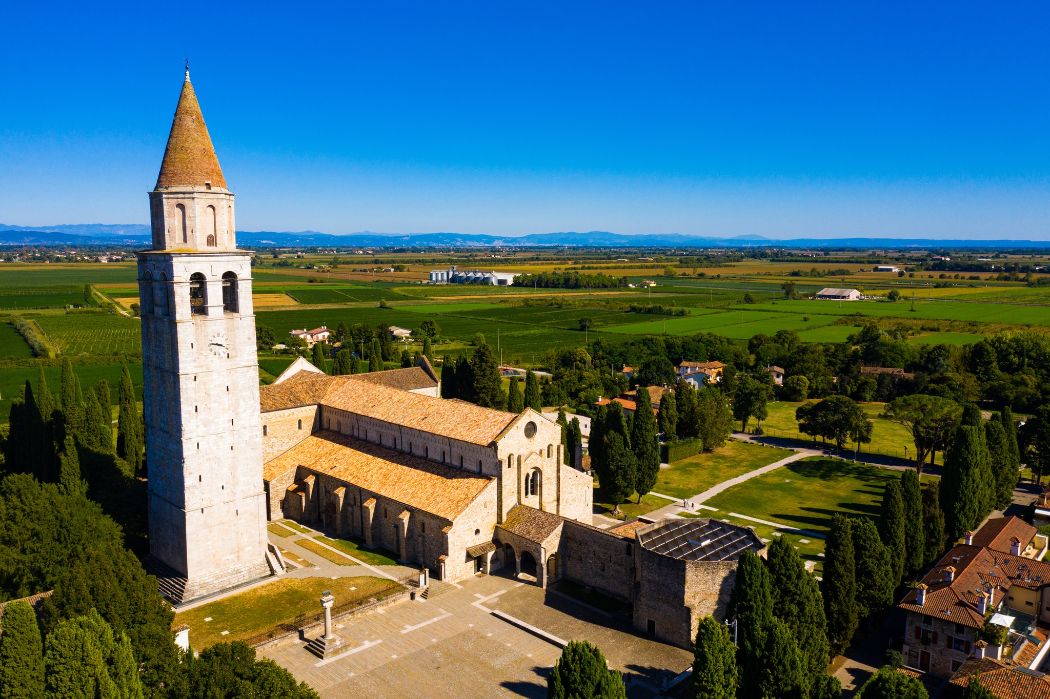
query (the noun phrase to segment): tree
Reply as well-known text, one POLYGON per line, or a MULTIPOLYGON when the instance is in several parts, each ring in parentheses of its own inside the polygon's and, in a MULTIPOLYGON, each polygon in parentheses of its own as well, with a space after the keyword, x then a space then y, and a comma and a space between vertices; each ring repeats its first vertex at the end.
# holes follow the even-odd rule
POLYGON ((658 411, 657 419, 660 432, 666 441, 674 441, 677 436, 676 432, 678 419, 676 398, 674 392, 667 392, 661 399, 658 411))
POLYGON ((433 320, 428 318, 421 322, 417 331, 418 334, 427 339, 434 340, 440 335, 440 326, 433 320))
POLYGON ((657 431, 656 419, 652 409, 649 391, 640 387, 637 392, 636 408, 632 425, 630 443, 636 462, 636 477, 633 485, 640 503, 642 496, 651 491, 659 475, 660 461, 660 450, 657 431))
POLYGON ((781 284, 781 288, 785 299, 792 299, 797 298, 798 295, 795 282, 791 281, 786 281, 781 284))
POLYGON ((972 677, 962 695, 960 699, 997 699, 996 695, 984 686, 977 677, 972 677))
POLYGON ((43 696, 44 678, 43 645, 35 614, 30 604, 17 600, 6 603, 2 620, 4 632, 0 636, 0 699, 35 699, 43 696))
POLYGON ((877 672, 864 684, 856 695, 857 699, 928 699, 928 693, 919 681, 892 668, 882 668, 877 672))
POLYGON ((328 373, 327 361, 325 355, 325 343, 317 342, 313 345, 312 350, 311 363, 323 372, 328 373))
POLYGON ((548 698, 553 699, 626 699, 626 690, 619 672, 608 669, 606 659, 599 649, 587 641, 569 641, 551 672, 548 682, 548 698))
POLYGON ((711 386, 705 386, 696 392, 695 411, 697 417, 696 422, 696 434, 702 441, 704 451, 709 452, 724 446, 732 432, 734 416, 724 394, 719 390, 711 386))
POLYGON ((809 381, 807 377, 803 375, 793 375, 786 378, 784 381, 781 393, 784 400, 793 401, 802 401, 807 399, 809 392, 809 381))
POLYGON ((760 671, 759 686, 760 696, 781 699, 803 699, 808 697, 808 688, 812 681, 812 677, 806 675, 803 659, 796 640, 788 626, 779 619, 772 619, 767 632, 760 671))
POLYGON ((373 338, 371 344, 368 360, 368 372, 374 372, 381 371, 384 369, 382 345, 378 338, 373 338))
POLYGON ((773 620, 772 580, 765 563, 753 552, 747 551, 739 559, 727 616, 737 624, 737 657, 740 670, 740 691, 738 695, 743 699, 761 696, 760 685, 768 632, 773 620))
POLYGON ((635 485, 637 465, 635 456, 631 451, 630 446, 620 432, 607 430, 603 436, 604 446, 602 450, 603 466, 599 471, 599 485, 602 497, 614 506, 613 514, 620 514, 620 504, 626 502, 635 485))
POLYGON ((956 431, 945 457, 940 487, 941 508, 944 512, 947 535, 950 540, 954 540, 977 527, 991 508, 993 496, 991 468, 982 428, 963 424, 956 431))
POLYGON ((97 394, 94 389, 89 392, 85 405, 85 423, 83 431, 78 435, 82 443, 97 451, 111 454, 113 450, 112 439, 111 415, 105 412, 97 394))
POLYGON ((747 423, 751 417, 756 418, 760 430, 761 422, 767 417, 767 403, 771 396, 771 389, 767 384, 748 375, 744 375, 740 379, 734 396, 733 407, 733 417, 741 422, 741 431, 746 432, 747 423))
POLYGON ((67 494, 73 495, 77 494, 82 495, 86 494, 87 485, 82 478, 78 454, 75 439, 70 435, 66 436, 63 451, 60 456, 59 485, 67 494))
POLYGON ((882 542, 875 524, 871 519, 858 517, 853 520, 850 528, 853 544, 857 585, 856 600, 860 617, 867 617, 890 606, 893 601, 893 592, 895 588, 889 550, 882 542))
POLYGON ((353 358, 350 351, 345 349, 341 349, 336 354, 332 370, 333 375, 348 375, 352 373, 352 366, 353 358))
POLYGON ((1012 456, 1006 432, 1001 422, 993 418, 984 424, 985 440, 990 460, 990 467, 994 481, 993 497, 991 503, 993 508, 1003 510, 1011 503, 1013 490, 1017 483, 1018 471, 1012 460, 1012 456))
POLYGON ((433 361, 433 352, 432 341, 430 337, 424 337, 422 347, 422 353, 428 360, 433 361))
POLYGON ((769 547, 767 561, 772 583, 773 608, 777 617, 786 624, 797 644, 803 658, 804 676, 813 679, 826 673, 830 650, 827 637, 827 625, 823 603, 818 583, 812 575, 808 573, 798 552, 790 542, 781 537, 773 540, 769 547))
POLYGON ((635 379, 639 387, 652 385, 659 386, 669 384, 675 381, 675 367, 664 353, 658 353, 645 358, 639 366, 635 379))
POLYGON ((921 473, 927 457, 932 461, 935 452, 945 447, 961 417, 962 408, 953 400, 925 394, 912 394, 895 399, 887 405, 883 417, 902 424, 911 431, 916 454, 916 469, 921 473))
POLYGON ((901 474, 901 491, 904 514, 905 555, 904 566, 904 572, 907 577, 913 575, 921 570, 925 562, 925 551, 926 547, 922 500, 922 491, 917 472, 909 470, 901 474))
POLYGON ((928 565, 938 559, 944 551, 946 542, 946 526, 943 511, 940 506, 939 484, 932 483, 922 487, 922 516, 925 545, 924 565, 928 565))
POLYGON ((443 359, 441 366, 440 377, 440 397, 448 399, 458 397, 457 370, 457 360, 456 356, 450 355, 446 355, 443 359))
POLYGON ((1045 404, 1038 407, 1034 415, 1026 421, 1021 436, 1025 445, 1025 461, 1032 470, 1037 484, 1041 484, 1042 476, 1050 470, 1050 404, 1045 404))
POLYGON ((860 406, 847 396, 833 395, 816 403, 799 406, 796 410, 796 418, 799 424, 799 429, 804 433, 832 440, 840 450, 844 449, 846 441, 851 439, 856 443, 869 442, 872 434, 872 423, 860 406))
POLYGON ((698 398, 696 389, 683 379, 679 379, 675 387, 677 417, 676 424, 676 437, 683 439, 692 438, 698 436, 698 398))
POLYGON ((878 529, 881 540, 888 550, 893 574, 892 579, 894 588, 900 585, 903 578, 907 559, 906 536, 906 531, 908 524, 905 514, 903 498, 900 481, 890 480, 885 484, 881 508, 878 520, 878 529))
POLYGON ((710 616, 706 616, 699 623, 695 642, 692 679, 692 696, 698 699, 735 699, 737 681, 736 648, 725 625, 710 616))
POLYGON ((808 699, 841 699, 842 693, 842 687, 840 682, 836 677, 826 674, 821 674, 816 677, 808 699))
POLYGON ((61 408, 65 430, 75 435, 79 433, 83 425, 84 400, 78 377, 74 371, 70 361, 67 357, 62 363, 60 383, 60 394, 61 408))
POLYGON ((901 292, 897 289, 891 289, 887 294, 886 299, 891 302, 897 302, 901 297, 901 292))
POLYGON ((574 416, 569 422, 567 432, 566 457, 566 463, 574 468, 581 468, 579 461, 582 454, 582 430, 578 417, 574 416))
POLYGON ((1020 469, 1020 450, 1018 440, 1018 429, 1009 406, 1002 409, 997 415, 998 420, 1002 425, 1004 429, 1009 450, 1011 461, 1017 471, 1020 469))
POLYGON ((524 399, 524 406, 538 411, 542 409, 542 402, 540 388, 538 379, 532 371, 527 371, 525 376, 524 399))
POLYGON ((471 400, 480 406, 501 409, 505 403, 505 397, 502 390, 502 382, 497 358, 489 345, 481 344, 475 349, 470 361, 471 374, 473 381, 471 400))
POLYGON ((457 388, 457 393, 456 397, 464 400, 471 401, 475 401, 474 388, 474 376, 471 362, 469 358, 465 357, 460 357, 456 364, 456 372, 455 381, 457 388))
POLYGON ((188 695, 194 699, 209 699, 213 697, 279 697, 290 699, 317 699, 317 693, 305 683, 298 683, 289 672, 267 659, 257 661, 255 650, 243 642, 215 644, 204 651, 188 665, 188 695))
POLYGON ((513 376, 510 380, 507 401, 507 412, 518 413, 524 411, 524 398, 521 390, 519 377, 513 376))
POLYGON ((133 473, 140 476, 144 476, 145 465, 144 452, 144 427, 138 411, 136 398, 130 372, 128 366, 124 363, 118 388, 118 424, 116 454, 131 466, 133 473))
POLYGON ((9 413, 9 427, 7 439, 4 445, 5 460, 4 467, 7 472, 24 473, 33 473, 44 480, 54 480, 49 465, 48 453, 51 449, 49 434, 39 410, 29 380, 24 385, 23 398, 13 401, 9 413))
MULTIPOLYGON (((45 687, 49 696, 89 699, 116 696, 116 687, 109 675, 105 662, 107 648, 102 647, 106 640, 78 619, 69 619, 62 622, 47 636, 45 662, 45 687)), ((112 633, 110 629, 108 641, 112 645, 112 633)))
POLYGON ((835 514, 832 521, 825 547, 825 559, 822 584, 829 643, 835 654, 843 652, 850 644, 859 622, 859 612, 856 601, 857 589, 856 564, 852 536, 852 521, 844 515, 835 514))

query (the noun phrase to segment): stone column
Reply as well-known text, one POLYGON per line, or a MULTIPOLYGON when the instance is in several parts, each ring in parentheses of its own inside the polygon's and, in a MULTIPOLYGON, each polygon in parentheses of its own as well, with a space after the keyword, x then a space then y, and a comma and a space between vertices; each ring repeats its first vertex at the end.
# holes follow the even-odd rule
POLYGON ((363 536, 366 548, 373 548, 373 540, 372 525, 376 504, 375 498, 368 498, 362 505, 362 520, 363 536))
POLYGON ((515 549, 515 576, 520 575, 521 571, 521 555, 515 549))
POLYGON ((334 605, 334 597, 330 591, 325 590, 320 598, 320 602, 324 611, 324 634, 308 643, 307 648, 310 652, 323 659, 329 656, 341 646, 341 640, 334 632, 332 622, 331 610, 334 605))
POLYGON ((334 604, 334 597, 330 591, 325 591, 322 596, 320 601, 324 610, 324 639, 330 639, 333 637, 331 609, 334 604))

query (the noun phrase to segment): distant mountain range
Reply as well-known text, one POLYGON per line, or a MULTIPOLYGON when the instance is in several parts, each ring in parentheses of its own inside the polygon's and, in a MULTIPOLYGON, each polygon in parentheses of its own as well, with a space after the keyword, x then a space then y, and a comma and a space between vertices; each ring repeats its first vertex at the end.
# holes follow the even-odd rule
MULTIPOLYGON (((513 236, 443 232, 430 233, 386 234, 367 232, 339 235, 308 231, 297 232, 237 231, 238 242, 247 247, 308 247, 369 248, 392 247, 436 248, 494 247, 580 247, 732 248, 765 247, 804 249, 848 248, 853 249, 1050 249, 1050 241, 1012 240, 985 240, 857 237, 826 239, 811 238, 776 239, 755 235, 728 237, 696 236, 677 234, 648 234, 628 235, 601 231, 544 233, 513 236)), ((0 224, 0 245, 59 246, 144 246, 150 239, 150 227, 145 224, 67 224, 39 227, 0 224)))

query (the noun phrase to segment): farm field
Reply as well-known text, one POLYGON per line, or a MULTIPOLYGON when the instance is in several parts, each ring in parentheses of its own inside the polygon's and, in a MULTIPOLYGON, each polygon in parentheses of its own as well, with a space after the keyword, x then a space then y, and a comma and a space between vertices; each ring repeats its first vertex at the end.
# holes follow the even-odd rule
POLYGON ((96 355, 139 356, 141 352, 141 333, 139 319, 110 314, 75 313, 56 315, 39 315, 34 318, 63 355, 96 355))
POLYGON ((935 345, 939 344, 960 346, 965 345, 974 344, 981 341, 985 337, 977 333, 955 332, 942 331, 938 332, 926 333, 909 338, 908 342, 917 345, 935 345))
POLYGON ((1050 307, 980 302, 944 301, 915 301, 913 312, 911 300, 902 300, 895 303, 872 301, 841 302, 810 300, 782 300, 775 303, 749 305, 748 309, 798 314, 837 316, 855 315, 890 318, 896 317, 929 320, 951 320, 1023 325, 1050 326, 1050 307))
MULTIPOLYGON (((870 443, 860 445, 860 453, 877 454, 903 459, 915 457, 911 433, 905 426, 879 417, 885 409, 885 403, 872 402, 859 404, 873 423, 872 439, 870 443)), ((768 418, 762 422, 763 432, 770 437, 794 439, 802 442, 804 446, 812 446, 814 442, 811 437, 798 431, 798 424, 795 418, 796 409, 805 403, 817 402, 815 398, 809 401, 801 402, 775 401, 768 404, 768 418)), ((852 443, 848 443, 848 448, 852 450, 852 443)), ((941 462, 939 453, 936 462, 941 462)), ((755 426, 753 420, 749 426, 755 426)))
POLYGON ((700 493, 715 485, 786 457, 793 453, 787 450, 731 439, 722 447, 710 453, 703 453, 675 462, 661 470, 653 491, 678 498, 687 498, 700 493))
POLYGON ((32 352, 25 340, 17 331, 11 323, 5 323, 0 324, 0 357, 18 359, 28 359, 32 357, 32 352))
POLYGON ((84 305, 83 286, 56 286, 36 288, 30 287, 0 288, 0 310, 42 309, 51 308, 62 308, 69 305, 84 305))
POLYGON ((898 472, 836 459, 813 457, 797 461, 731 488, 704 503, 719 510, 711 515, 718 518, 736 513, 824 534, 830 526, 832 516, 837 513, 872 516, 877 515, 886 482, 899 477, 898 472))
POLYGON ((632 335, 653 334, 690 335, 700 332, 711 332, 737 339, 746 339, 758 333, 772 334, 781 329, 802 330, 829 325, 834 321, 825 317, 805 318, 800 314, 787 314, 756 310, 754 305, 749 305, 746 310, 742 307, 714 313, 696 314, 684 317, 649 320, 624 324, 605 328, 607 332, 632 335))
MULTIPOLYGON (((26 361, 13 366, 0 366, 0 423, 7 423, 11 401, 16 397, 20 397, 25 383, 28 379, 35 391, 39 373, 38 363, 26 361)), ((103 377, 108 381, 115 402, 116 391, 120 378, 122 365, 114 358, 97 358, 84 363, 76 363, 74 367, 85 390, 93 386, 103 377)), ((60 366, 56 365, 43 367, 50 390, 56 395, 60 385, 60 366)), ((142 371, 139 363, 129 362, 129 368, 137 394, 141 398, 142 371)))

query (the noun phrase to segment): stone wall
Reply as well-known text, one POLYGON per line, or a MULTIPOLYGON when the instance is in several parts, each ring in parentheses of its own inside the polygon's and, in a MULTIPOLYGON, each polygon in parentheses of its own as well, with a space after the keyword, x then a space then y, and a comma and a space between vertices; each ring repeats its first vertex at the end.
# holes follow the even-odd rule
POLYGON ((262 413, 263 439, 263 459, 264 463, 269 461, 303 441, 319 428, 319 420, 318 409, 317 405, 312 405, 282 410, 262 413))
POLYGON ((635 572, 635 541, 571 520, 565 520, 562 530, 562 538, 558 548, 560 576, 595 589, 614 598, 628 603, 632 603, 635 572))
POLYGON ((567 518, 586 522, 591 521, 593 510, 594 481, 590 474, 579 471, 567 465, 561 465, 559 469, 561 484, 561 500, 559 506, 558 514, 567 518))
POLYGON ((973 652, 973 643, 977 637, 977 630, 948 621, 909 612, 906 616, 904 641, 902 651, 907 666, 929 672, 937 677, 947 677, 954 673, 973 652))

